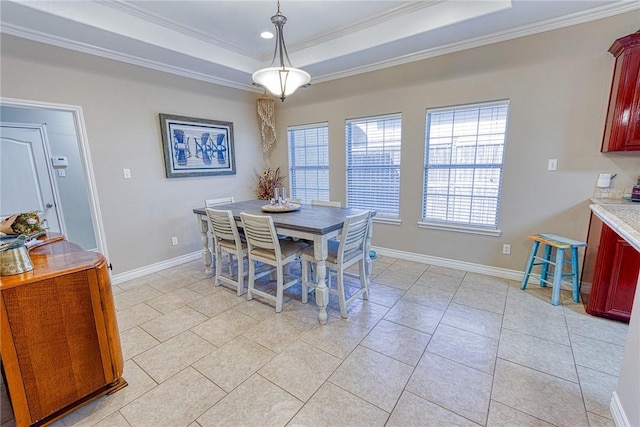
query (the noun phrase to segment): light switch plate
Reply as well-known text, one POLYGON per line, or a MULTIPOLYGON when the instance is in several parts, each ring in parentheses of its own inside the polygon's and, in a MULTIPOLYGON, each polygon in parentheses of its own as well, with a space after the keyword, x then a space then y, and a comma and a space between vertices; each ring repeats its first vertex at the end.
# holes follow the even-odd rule
POLYGON ((549 171, 553 171, 557 170, 558 160, 556 159, 549 159, 548 162, 548 169, 549 171))
POLYGON ((131 177, 131 170, 127 168, 123 169, 123 178, 128 179, 132 178, 131 177))

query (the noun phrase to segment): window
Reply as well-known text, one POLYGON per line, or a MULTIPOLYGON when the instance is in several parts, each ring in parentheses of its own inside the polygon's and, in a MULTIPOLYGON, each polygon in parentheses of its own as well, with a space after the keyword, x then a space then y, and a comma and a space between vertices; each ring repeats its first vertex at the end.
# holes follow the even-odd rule
POLYGON ((394 217, 399 217, 400 164, 401 154, 401 114, 397 114, 346 120, 347 178, 347 205, 352 208, 373 209, 377 211, 376 219, 381 216, 394 217))
POLYGON ((422 226, 444 226, 440 228, 466 228, 481 233, 492 235, 499 235, 497 228, 502 174, 503 170, 504 149, 509 101, 500 101, 489 103, 427 110, 426 119, 426 138, 423 203, 422 226))
POLYGON ((312 200, 329 200, 329 177, 328 154, 328 123, 289 127, 288 132, 290 185, 291 189, 291 197, 300 199, 307 204, 312 200))

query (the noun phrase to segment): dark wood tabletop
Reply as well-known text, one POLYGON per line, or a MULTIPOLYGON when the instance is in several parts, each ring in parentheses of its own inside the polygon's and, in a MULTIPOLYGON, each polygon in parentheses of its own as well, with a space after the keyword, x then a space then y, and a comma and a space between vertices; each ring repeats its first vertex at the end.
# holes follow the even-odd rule
MULTIPOLYGON (((240 220, 240 213, 245 213, 255 215, 268 215, 272 217, 276 227, 281 227, 320 235, 329 233, 342 228, 346 216, 358 214, 364 212, 360 209, 331 207, 306 204, 302 204, 298 210, 291 212, 281 212, 275 213, 262 211, 261 207, 270 204, 265 200, 251 200, 215 206, 215 209, 226 210, 232 210, 235 220, 240 220)), ((205 207, 193 209, 193 212, 200 215, 206 215, 205 207)), ((374 211, 371 215, 375 215, 374 211)))

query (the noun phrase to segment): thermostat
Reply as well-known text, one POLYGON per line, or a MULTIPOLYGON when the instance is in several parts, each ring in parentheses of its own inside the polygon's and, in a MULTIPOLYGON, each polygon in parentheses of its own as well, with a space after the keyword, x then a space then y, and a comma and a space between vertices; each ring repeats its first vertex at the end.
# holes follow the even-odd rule
POLYGON ((51 158, 52 164, 54 168, 66 168, 68 165, 68 161, 66 156, 56 156, 51 158))

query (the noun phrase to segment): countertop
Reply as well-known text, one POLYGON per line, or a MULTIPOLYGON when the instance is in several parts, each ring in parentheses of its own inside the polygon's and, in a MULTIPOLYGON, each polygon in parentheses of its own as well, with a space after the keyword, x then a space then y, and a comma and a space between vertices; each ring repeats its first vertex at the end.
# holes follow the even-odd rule
POLYGON ((615 231, 637 250, 640 252, 640 202, 633 202, 622 199, 597 199, 593 198, 590 207, 594 214, 615 231))

